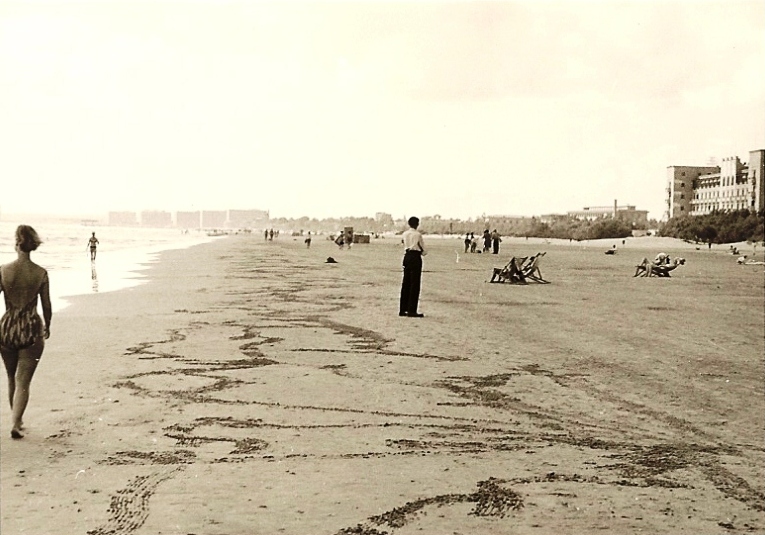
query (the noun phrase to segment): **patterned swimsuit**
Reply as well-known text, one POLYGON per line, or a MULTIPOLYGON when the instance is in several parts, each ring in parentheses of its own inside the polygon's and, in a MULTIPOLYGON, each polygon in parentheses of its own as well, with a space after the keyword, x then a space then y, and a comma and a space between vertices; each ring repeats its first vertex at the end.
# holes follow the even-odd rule
MULTIPOLYGON (((3 288, 1 275, 0 278, 0 290, 3 290, 5 299, 6 311, 0 320, 0 347, 16 351, 30 347, 39 339, 44 337, 44 324, 37 312, 37 295, 29 302, 21 307, 15 306, 10 300, 7 293, 3 288)), ((47 281, 47 273, 43 281, 44 285, 47 281)))

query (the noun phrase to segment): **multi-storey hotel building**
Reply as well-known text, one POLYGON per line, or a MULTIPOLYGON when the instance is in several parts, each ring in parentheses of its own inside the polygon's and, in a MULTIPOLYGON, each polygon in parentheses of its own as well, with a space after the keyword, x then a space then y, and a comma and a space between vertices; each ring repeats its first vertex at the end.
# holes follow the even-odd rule
POLYGON ((723 211, 744 209, 752 211, 765 211, 765 182, 762 177, 765 172, 765 150, 749 151, 749 163, 742 163, 737 156, 724 158, 720 166, 668 166, 667 200, 667 217, 707 214, 715 210, 723 211))

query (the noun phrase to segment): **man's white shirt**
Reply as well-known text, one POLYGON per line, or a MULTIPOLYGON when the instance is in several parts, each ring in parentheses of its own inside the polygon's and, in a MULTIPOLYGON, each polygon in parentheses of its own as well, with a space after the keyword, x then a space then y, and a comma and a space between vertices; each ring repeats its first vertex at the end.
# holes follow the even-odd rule
POLYGON ((424 243, 422 235, 418 230, 411 228, 403 233, 402 237, 404 245, 406 250, 421 251, 423 255, 427 254, 424 247, 424 243))

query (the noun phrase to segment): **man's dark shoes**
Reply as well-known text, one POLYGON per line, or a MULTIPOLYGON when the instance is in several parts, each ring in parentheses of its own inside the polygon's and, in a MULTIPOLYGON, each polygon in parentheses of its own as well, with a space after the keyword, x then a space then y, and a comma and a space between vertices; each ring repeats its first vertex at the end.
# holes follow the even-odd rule
POLYGON ((399 312, 399 314, 398 315, 402 317, 407 316, 407 313, 405 312, 399 312))
POLYGON ((407 316, 409 317, 413 317, 420 318, 424 317, 424 314, 420 313, 408 313, 407 316))

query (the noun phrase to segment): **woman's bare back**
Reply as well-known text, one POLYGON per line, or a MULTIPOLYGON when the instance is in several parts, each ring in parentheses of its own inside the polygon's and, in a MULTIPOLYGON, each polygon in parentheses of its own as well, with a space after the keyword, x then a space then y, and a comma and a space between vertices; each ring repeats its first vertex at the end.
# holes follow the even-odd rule
POLYGON ((5 301, 18 308, 22 307, 29 303, 39 295, 44 284, 47 283, 47 273, 45 269, 30 261, 24 262, 17 260, 8 264, 0 266, 0 286, 5 295, 5 301))

